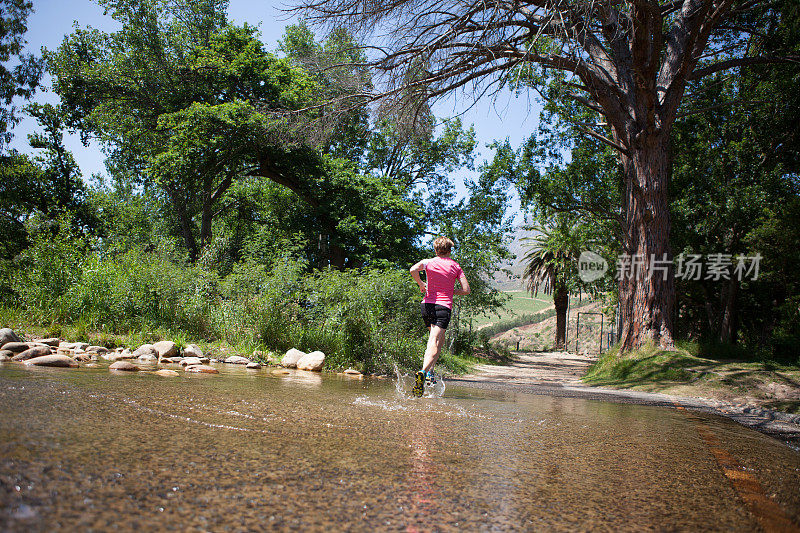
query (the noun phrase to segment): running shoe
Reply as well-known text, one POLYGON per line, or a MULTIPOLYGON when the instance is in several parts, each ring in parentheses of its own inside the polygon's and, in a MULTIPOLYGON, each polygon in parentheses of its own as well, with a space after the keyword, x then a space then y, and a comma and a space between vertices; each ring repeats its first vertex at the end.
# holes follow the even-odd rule
POLYGON ((412 393, 414 396, 421 397, 424 392, 425 372, 420 371, 415 374, 415 383, 412 389, 412 393))
POLYGON ((434 386, 437 382, 436 378, 432 370, 428 370, 426 374, 425 379, 425 385, 426 387, 430 387, 434 386))

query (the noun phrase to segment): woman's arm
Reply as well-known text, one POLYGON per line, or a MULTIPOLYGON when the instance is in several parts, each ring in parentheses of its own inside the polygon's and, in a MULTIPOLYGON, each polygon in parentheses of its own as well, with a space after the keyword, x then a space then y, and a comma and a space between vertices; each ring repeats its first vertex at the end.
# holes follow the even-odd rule
POLYGON ((462 288, 459 290, 454 290, 454 295, 466 295, 470 294, 471 290, 465 274, 464 275, 463 271, 458 279, 460 283, 462 288))
POLYGON ((421 280, 420 276, 420 272, 423 271, 428 260, 421 260, 410 268, 410 273, 412 277, 419 287, 421 292, 426 295, 427 289, 426 283, 421 280))

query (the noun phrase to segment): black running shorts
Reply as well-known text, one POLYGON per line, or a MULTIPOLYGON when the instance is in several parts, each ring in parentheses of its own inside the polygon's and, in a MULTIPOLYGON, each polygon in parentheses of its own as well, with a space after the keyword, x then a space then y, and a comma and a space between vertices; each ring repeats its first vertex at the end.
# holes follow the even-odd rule
POLYGON ((438 304, 426 303, 421 304, 422 317, 426 326, 429 327, 435 325, 443 329, 447 328, 449 324, 451 316, 451 310, 444 306, 438 304))

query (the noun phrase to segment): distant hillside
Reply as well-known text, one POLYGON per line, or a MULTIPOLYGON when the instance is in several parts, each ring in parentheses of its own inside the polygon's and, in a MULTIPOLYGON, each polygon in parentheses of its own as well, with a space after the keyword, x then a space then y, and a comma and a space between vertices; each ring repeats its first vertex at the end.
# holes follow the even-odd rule
POLYGON ((525 268, 523 262, 524 256, 529 252, 530 242, 523 241, 524 238, 529 238, 537 236, 538 232, 523 229, 523 226, 516 226, 514 234, 514 238, 509 247, 511 253, 515 255, 515 259, 502 265, 501 268, 509 269, 512 273, 511 277, 499 271, 495 279, 491 285, 501 291, 526 290, 522 279, 522 275, 525 268))

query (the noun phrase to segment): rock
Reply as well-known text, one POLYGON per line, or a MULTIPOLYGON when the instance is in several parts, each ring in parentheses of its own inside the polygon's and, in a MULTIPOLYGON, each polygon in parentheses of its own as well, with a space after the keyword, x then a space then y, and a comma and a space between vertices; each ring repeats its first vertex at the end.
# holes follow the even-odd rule
POLYGON ((119 359, 135 359, 138 357, 128 349, 127 348, 117 354, 119 359))
POLYGON ((193 344, 189 344, 184 348, 183 353, 184 357, 192 357, 203 358, 204 355, 201 349, 197 346, 193 344))
POLYGON ((3 345, 1 349, 6 350, 13 352, 15 354, 20 353, 24 351, 33 347, 33 346, 28 343, 22 342, 10 342, 3 345))
POLYGON ((199 357, 184 357, 180 362, 181 365, 184 366, 199 365, 203 364, 199 357))
POLYGON ((178 355, 178 349, 175 343, 171 341, 159 341, 161 342, 154 343, 153 347, 157 352, 160 358, 163 357, 168 358, 173 357, 178 355))
POLYGON ((92 345, 93 346, 89 346, 84 349, 87 352, 93 352, 99 354, 104 354, 109 353, 110 350, 107 348, 102 346, 92 345))
POLYGON ((154 374, 165 377, 176 377, 180 375, 177 371, 169 369, 159 369, 161 370, 154 371, 153 374, 154 374))
POLYGON ((172 363, 176 363, 179 364, 184 359, 183 357, 175 356, 176 357, 171 357, 167 359, 172 363))
POLYGON ((193 365, 185 367, 185 372, 187 372, 217 374, 219 373, 217 369, 207 365, 197 364, 199 365, 193 365))
POLYGON ((141 357, 142 355, 151 354, 157 357, 159 354, 152 344, 143 344, 132 353, 136 357, 141 357))
POLYGON ((240 356, 233 355, 225 359, 224 362, 230 364, 243 364, 245 365, 251 363, 251 360, 247 358, 240 356))
POLYGON ((109 366, 109 370, 126 371, 138 371, 139 367, 125 360, 121 360, 115 362, 109 366))
MULTIPOLYGON (((84 352, 85 353, 80 353, 75 355, 74 358, 76 361, 83 362, 87 362, 92 361, 92 359, 90 355, 84 352)), ((62 355, 64 354, 60 354, 58 355, 62 355)))
POLYGON ((280 364, 287 368, 293 368, 297 366, 297 362, 306 354, 303 352, 294 348, 292 348, 285 354, 281 360, 280 364))
POLYGON ((202 364, 207 364, 211 362, 210 358, 206 357, 201 357, 199 358, 202 364))
POLYGON ((151 353, 146 353, 139 356, 138 357, 138 361, 142 362, 153 363, 157 363, 158 361, 157 356, 151 353))
POLYGON ((297 362, 296 365, 298 369, 312 371, 321 371, 325 358, 325 354, 320 351, 315 351, 301 357, 297 362))
POLYGON ((46 366, 55 367, 76 367, 80 366, 70 358, 63 355, 53 354, 30 358, 24 361, 24 365, 46 366))
POLYGON ((246 366, 247 369, 256 369, 256 370, 261 368, 261 366, 259 363, 255 362, 251 362, 250 364, 249 362, 246 366))
POLYGON ((61 342, 61 339, 54 337, 50 338, 40 339, 37 342, 48 345, 52 348, 58 347, 61 342))
POLYGON ((14 331, 9 328, 0 329, 0 347, 10 342, 22 342, 22 340, 14 331))
POLYGON ((77 342, 75 343, 74 344, 74 349, 78 350, 79 349, 85 352, 89 345, 90 344, 83 342, 77 342))
MULTIPOLYGON (((99 355, 99 357, 105 360, 113 362, 117 361, 121 359, 120 354, 115 353, 111 352, 112 353, 104 353, 99 355)), ((84 353, 90 356, 97 356, 97 352, 90 352, 88 351, 84 353)))
POLYGON ((65 341, 61 341, 56 348, 61 349, 68 350, 72 350, 76 347, 76 343, 73 343, 65 341))
POLYGON ((345 375, 358 376, 362 376, 362 373, 352 368, 348 368, 343 372, 345 375))
POLYGON ((9 361, 15 355, 13 352, 6 350, 0 350, 0 362, 9 361))
POLYGON ((13 361, 22 361, 36 357, 50 355, 52 351, 49 346, 39 346, 31 348, 19 353, 12 358, 13 361))
POLYGON ((90 362, 90 363, 85 364, 84 367, 89 368, 95 368, 99 366, 97 363, 90 362))

